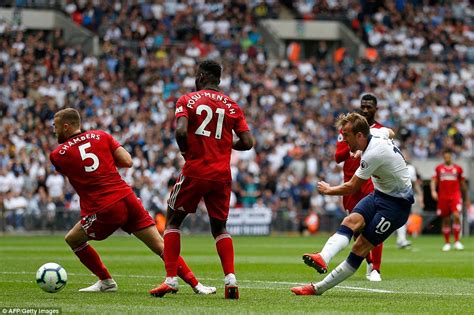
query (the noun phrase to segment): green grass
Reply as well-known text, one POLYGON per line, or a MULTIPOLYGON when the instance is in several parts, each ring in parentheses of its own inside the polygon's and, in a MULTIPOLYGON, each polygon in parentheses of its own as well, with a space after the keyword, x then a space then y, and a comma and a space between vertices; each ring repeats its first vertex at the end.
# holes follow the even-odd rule
MULTIPOLYGON (((178 313, 198 314, 222 312, 231 314, 252 313, 299 313, 356 314, 379 313, 474 314, 474 237, 462 239, 467 250, 461 251, 441 252, 442 240, 441 236, 415 238, 413 250, 398 250, 393 238, 387 240, 384 251, 382 269, 383 282, 372 283, 365 280, 365 265, 351 278, 321 296, 294 296, 288 289, 294 285, 322 279, 320 275, 302 263, 301 255, 306 252, 320 250, 328 235, 313 237, 234 237, 236 253, 236 267, 241 300, 223 300, 223 275, 211 236, 183 236, 182 241, 182 254, 201 282, 218 288, 217 294, 210 296, 198 296, 183 282, 178 294, 157 298, 150 297, 147 291, 163 280, 165 275, 163 262, 133 237, 118 235, 101 242, 91 242, 98 251, 119 285, 119 292, 106 294, 78 293, 77 289, 93 284, 96 280, 68 248, 61 236, 0 236, 0 307, 60 307, 63 313, 155 314, 178 313), (61 264, 68 272, 68 283, 64 290, 56 294, 49 294, 40 290, 34 282, 36 269, 45 262, 55 262, 61 264)), ((347 256, 348 249, 335 257, 331 269, 347 256)))

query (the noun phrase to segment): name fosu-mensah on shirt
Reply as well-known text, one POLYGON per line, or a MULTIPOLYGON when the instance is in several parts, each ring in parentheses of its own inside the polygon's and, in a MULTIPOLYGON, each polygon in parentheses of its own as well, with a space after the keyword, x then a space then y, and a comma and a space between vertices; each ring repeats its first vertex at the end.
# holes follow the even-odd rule
POLYGON ((223 95, 209 92, 201 92, 195 94, 191 96, 191 99, 187 102, 186 106, 189 108, 194 110, 193 104, 194 106, 196 102, 203 97, 207 97, 211 99, 216 101, 220 101, 222 104, 226 105, 230 112, 230 114, 235 114, 235 109, 232 108, 232 104, 228 103, 229 99, 223 95))
POLYGON ((59 149, 59 154, 64 155, 69 148, 77 144, 86 140, 91 139, 100 140, 100 135, 93 133, 87 133, 84 135, 82 135, 69 140, 68 141, 63 143, 60 150, 59 149))

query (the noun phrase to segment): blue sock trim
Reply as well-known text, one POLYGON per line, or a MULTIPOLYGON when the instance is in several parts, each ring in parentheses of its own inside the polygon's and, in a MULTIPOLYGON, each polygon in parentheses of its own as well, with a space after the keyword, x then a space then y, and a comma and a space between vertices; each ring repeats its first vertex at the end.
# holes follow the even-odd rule
POLYGON ((352 237, 354 233, 353 230, 348 227, 344 225, 340 225, 336 232, 338 234, 344 235, 345 236, 350 240, 352 237))
POLYGON ((356 270, 359 268, 364 259, 364 257, 359 256, 351 252, 346 260, 348 264, 356 270))

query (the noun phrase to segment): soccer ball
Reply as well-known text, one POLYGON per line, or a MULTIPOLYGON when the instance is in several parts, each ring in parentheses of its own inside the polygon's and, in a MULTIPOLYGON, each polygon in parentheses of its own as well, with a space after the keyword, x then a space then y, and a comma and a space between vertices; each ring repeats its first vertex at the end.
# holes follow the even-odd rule
POLYGON ((36 282, 41 289, 47 292, 51 293, 55 293, 63 289, 67 282, 67 274, 65 269, 58 264, 54 263, 46 263, 39 268, 36 274, 36 282))

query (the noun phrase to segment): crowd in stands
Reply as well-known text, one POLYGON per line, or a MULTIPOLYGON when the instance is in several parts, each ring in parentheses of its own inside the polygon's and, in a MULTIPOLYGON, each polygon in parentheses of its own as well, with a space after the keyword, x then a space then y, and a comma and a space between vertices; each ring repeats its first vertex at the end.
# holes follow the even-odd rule
POLYGON ((369 47, 375 47, 383 59, 406 57, 419 60, 450 61, 460 60, 474 63, 474 30, 472 26, 474 22, 474 9, 470 0, 439 1, 404 0, 394 1, 325 0, 321 1, 307 0, 301 0, 291 3, 298 15, 304 19, 316 19, 324 17, 340 17, 348 20, 352 28, 369 47))
POLYGON ((276 18, 279 13, 279 2, 274 0, 258 1, 241 0, 237 1, 219 1, 215 0, 209 1, 198 0, 184 1, 166 1, 162 0, 150 1, 122 1, 118 0, 100 1, 83 1, 67 0, 64 6, 64 10, 78 24, 99 33, 106 40, 115 40, 126 41, 150 38, 156 45, 173 40, 183 40, 201 33, 207 40, 218 41, 232 41, 240 36, 245 25, 254 24, 254 21, 263 18, 276 18))
MULTIPOLYGON (((330 58, 309 58, 293 62, 286 60, 268 60, 261 35, 255 26, 257 8, 262 2, 253 7, 244 5, 248 1, 238 1, 246 10, 237 8, 227 32, 209 32, 202 24, 189 24, 194 31, 180 39, 177 25, 185 27, 187 14, 180 14, 181 9, 171 10, 156 0, 161 9, 150 7, 149 19, 142 19, 143 7, 121 7, 117 1, 107 8, 95 29, 105 28, 101 56, 86 55, 79 47, 66 46, 60 32, 27 32, 3 23, 0 27, 0 186, 1 206, 7 210, 7 225, 20 229, 25 226, 24 213, 48 219, 57 211, 77 211, 79 206, 77 197, 71 187, 49 162, 49 154, 57 144, 52 130, 52 119, 55 112, 64 107, 74 107, 82 113, 84 129, 102 129, 111 133, 133 156, 133 168, 121 171, 124 179, 131 184, 147 209, 154 212, 165 212, 167 196, 184 161, 174 140, 174 104, 178 97, 192 90, 194 86, 193 72, 198 61, 207 58, 219 60, 224 67, 220 88, 243 108, 256 140, 255 149, 248 152, 235 152, 232 157, 233 189, 232 206, 266 206, 272 209, 276 215, 296 220, 304 213, 313 210, 337 217, 345 215, 339 198, 319 195, 315 188, 316 180, 323 179, 331 184, 342 183, 341 167, 333 161, 337 132, 334 127, 335 118, 341 113, 358 109, 362 93, 373 92, 379 99, 378 121, 398 132, 397 142, 414 157, 421 159, 439 157, 443 147, 451 147, 458 156, 473 157, 474 74, 464 62, 433 63, 412 67, 406 62, 390 60, 368 64, 348 57, 340 63, 333 63, 330 58), (140 31, 143 22, 145 32, 140 31)), ((199 13, 223 25, 228 13, 222 13, 220 1, 201 7, 198 0, 195 6, 199 13)), ((89 2, 83 9, 71 1, 65 9, 73 15, 78 9, 83 15, 103 6, 103 1, 89 2)), ((183 11, 195 9, 187 6, 183 11)))

